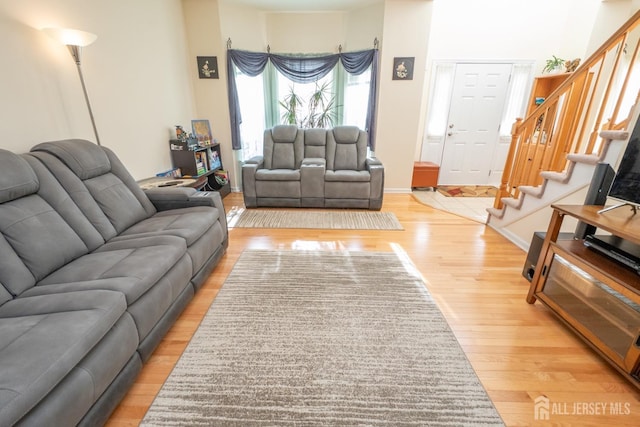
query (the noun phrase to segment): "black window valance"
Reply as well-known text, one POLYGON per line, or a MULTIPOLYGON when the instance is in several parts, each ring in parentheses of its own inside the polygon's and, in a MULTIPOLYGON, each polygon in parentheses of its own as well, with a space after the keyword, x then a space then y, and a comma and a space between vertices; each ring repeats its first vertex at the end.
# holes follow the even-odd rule
POLYGON ((372 151, 375 147, 375 116, 377 92, 378 66, 378 50, 374 49, 362 51, 316 56, 293 56, 268 53, 251 52, 241 50, 227 49, 227 59, 228 91, 231 126, 232 145, 233 149, 241 149, 240 131, 241 117, 234 69, 234 65, 243 73, 252 77, 260 75, 270 60, 276 69, 289 79, 297 83, 311 83, 327 75, 340 62, 347 73, 358 75, 364 73, 371 65, 371 79, 366 121, 365 125, 369 140, 368 144, 372 151))

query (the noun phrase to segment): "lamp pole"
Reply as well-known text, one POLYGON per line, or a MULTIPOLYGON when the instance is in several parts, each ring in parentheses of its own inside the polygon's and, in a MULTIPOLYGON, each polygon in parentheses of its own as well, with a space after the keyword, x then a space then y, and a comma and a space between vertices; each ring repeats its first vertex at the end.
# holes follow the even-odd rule
POLYGON ((97 145, 101 145, 92 109, 84 80, 81 63, 81 53, 82 47, 75 45, 67 45, 68 49, 75 61, 78 73, 81 83, 90 118, 96 139, 97 145))

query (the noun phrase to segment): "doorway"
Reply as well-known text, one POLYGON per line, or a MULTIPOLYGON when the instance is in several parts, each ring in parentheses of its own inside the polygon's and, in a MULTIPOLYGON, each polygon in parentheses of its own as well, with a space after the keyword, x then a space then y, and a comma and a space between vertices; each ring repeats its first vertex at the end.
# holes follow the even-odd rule
POLYGON ((449 111, 443 149, 440 161, 440 171, 439 184, 448 185, 486 185, 492 181, 491 172, 498 143, 500 126, 504 111, 512 68, 512 64, 500 64, 462 63, 456 65, 452 86, 449 111))

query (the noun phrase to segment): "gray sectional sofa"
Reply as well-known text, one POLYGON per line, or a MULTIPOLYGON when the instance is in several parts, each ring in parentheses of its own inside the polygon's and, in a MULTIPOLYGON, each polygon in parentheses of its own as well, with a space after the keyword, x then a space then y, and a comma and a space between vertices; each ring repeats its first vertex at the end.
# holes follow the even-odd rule
POLYGON ((382 205, 384 185, 384 167, 378 159, 367 156, 367 134, 355 126, 339 126, 332 129, 301 129, 292 125, 279 125, 265 131, 263 155, 247 160, 242 167, 242 180, 244 203, 247 208, 266 207, 362 208, 380 211, 382 205))
POLYGON ((65 140, 37 145, 29 153, 19 155, 0 149, 0 425, 55 426, 102 425, 134 381, 142 365, 226 251, 228 240, 225 212, 219 195, 186 188, 160 189, 143 192, 112 151, 83 140, 65 140))

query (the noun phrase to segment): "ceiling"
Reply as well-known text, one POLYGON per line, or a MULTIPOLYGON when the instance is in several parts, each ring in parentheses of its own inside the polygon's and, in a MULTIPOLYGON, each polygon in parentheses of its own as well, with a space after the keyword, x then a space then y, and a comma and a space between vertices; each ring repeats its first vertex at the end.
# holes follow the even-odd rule
POLYGON ((338 11, 349 10, 376 4, 383 2, 385 0, 226 0, 230 2, 245 4, 254 8, 267 11, 278 11, 283 12, 302 11, 306 12, 315 11, 338 11))

